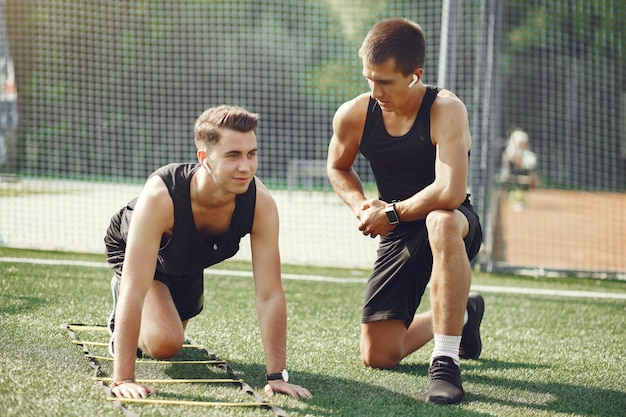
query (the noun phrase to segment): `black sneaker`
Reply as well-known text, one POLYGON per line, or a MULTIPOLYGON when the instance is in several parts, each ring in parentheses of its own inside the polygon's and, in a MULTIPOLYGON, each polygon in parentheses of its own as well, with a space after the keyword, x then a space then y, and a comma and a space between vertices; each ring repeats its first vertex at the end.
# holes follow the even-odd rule
POLYGON ((434 404, 447 405, 458 404, 464 399, 465 395, 462 385, 461 375, 459 366, 455 364, 452 358, 443 356, 439 356, 434 358, 428 370, 429 380, 429 385, 427 393, 427 401, 434 404))
POLYGON ((463 359, 476 359, 481 355, 482 345, 480 333, 480 326, 484 313, 484 299, 480 294, 473 292, 468 295, 467 307, 468 315, 468 320, 463 328, 459 351, 459 357, 463 359))
POLYGON ((111 336, 113 333, 114 327, 115 311, 119 294, 119 279, 114 275, 111 281, 111 291, 113 299, 113 308, 109 318, 108 325, 108 330, 111 336))

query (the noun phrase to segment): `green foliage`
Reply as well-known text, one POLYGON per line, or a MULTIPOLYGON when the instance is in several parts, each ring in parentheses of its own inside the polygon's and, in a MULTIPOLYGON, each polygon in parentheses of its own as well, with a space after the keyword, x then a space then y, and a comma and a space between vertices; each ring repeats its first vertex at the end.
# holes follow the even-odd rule
POLYGON ((552 42, 567 42, 572 44, 577 48, 592 48, 597 54, 603 54, 607 49, 612 50, 619 54, 623 62, 626 62, 626 54, 624 40, 626 40, 626 3, 622 0, 608 0, 591 2, 583 0, 566 2, 542 1, 508 1, 506 6, 507 14, 511 17, 505 22, 510 22, 510 26, 505 28, 509 45, 513 49, 525 49, 538 46, 549 47, 552 42))
POLYGON ((499 61, 503 76, 503 106, 506 110, 502 112, 504 127, 523 126, 530 135, 532 144, 540 159, 539 165, 546 182, 560 188, 620 190, 626 186, 623 175, 624 159, 618 154, 623 147, 623 101, 620 95, 626 84, 626 13, 626 2, 622 0, 587 1, 583 0, 563 1, 528 1, 508 0, 504 9, 502 30, 503 40, 499 61), (573 154, 584 155, 584 161, 571 163, 573 154), (591 85, 595 94, 587 94, 591 85))
MULTIPOLYGON (((273 164, 261 164, 260 173, 266 180, 284 179, 287 164, 291 158, 319 158, 327 149, 332 115, 340 104, 367 90, 357 51, 368 29, 379 19, 402 15, 418 21, 426 29, 428 48, 425 82, 437 84, 441 2, 402 0, 254 0, 234 1, 200 0, 124 2, 114 1, 59 0, 54 2, 7 0, 7 27, 20 97, 19 164, 15 171, 37 175, 145 178, 158 166, 177 160, 194 159, 195 148, 187 135, 200 109, 227 102, 263 112, 260 132, 276 141, 264 156, 273 164)), ((450 71, 455 85, 450 87, 464 100, 471 115, 480 113, 481 93, 475 84, 478 74, 494 71, 479 57, 484 42, 498 46, 494 56, 505 79, 499 84, 498 100, 504 104, 491 119, 495 131, 490 146, 512 125, 529 127, 531 138, 536 138, 547 180, 560 187, 593 188, 623 186, 624 161, 617 156, 623 138, 621 96, 626 80, 626 2, 622 0, 585 1, 509 0, 497 3, 502 11, 493 39, 482 39, 488 16, 482 1, 458 2, 459 19, 450 55, 459 61, 450 71), (574 153, 586 155, 585 163, 568 165, 552 154, 568 154, 568 141, 573 142, 574 153), (545 97, 528 87, 539 80, 545 97), (589 84, 595 87, 595 94, 585 94, 589 84), (576 120, 590 120, 583 126, 576 120)))

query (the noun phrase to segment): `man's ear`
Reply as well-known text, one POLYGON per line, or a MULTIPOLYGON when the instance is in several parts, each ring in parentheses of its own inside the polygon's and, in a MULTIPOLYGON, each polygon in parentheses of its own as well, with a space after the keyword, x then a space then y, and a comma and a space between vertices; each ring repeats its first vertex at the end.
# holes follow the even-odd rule
POLYGON ((417 68, 412 75, 412 80, 408 86, 408 88, 412 88, 421 78, 423 74, 423 69, 421 68, 417 68))
POLYGON ((210 168, 208 164, 208 156, 205 150, 200 148, 197 152, 197 157, 200 164, 205 168, 210 171, 210 168))

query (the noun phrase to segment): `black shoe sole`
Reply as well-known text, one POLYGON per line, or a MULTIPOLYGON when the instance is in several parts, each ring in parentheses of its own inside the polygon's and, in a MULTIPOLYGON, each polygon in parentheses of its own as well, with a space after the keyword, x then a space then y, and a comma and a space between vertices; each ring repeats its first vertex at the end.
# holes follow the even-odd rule
POLYGON ((457 401, 453 402, 448 399, 439 397, 435 397, 437 398, 431 399, 429 398, 426 402, 431 404, 447 406, 445 405, 456 405, 462 403, 464 399, 464 397, 463 397, 457 401))

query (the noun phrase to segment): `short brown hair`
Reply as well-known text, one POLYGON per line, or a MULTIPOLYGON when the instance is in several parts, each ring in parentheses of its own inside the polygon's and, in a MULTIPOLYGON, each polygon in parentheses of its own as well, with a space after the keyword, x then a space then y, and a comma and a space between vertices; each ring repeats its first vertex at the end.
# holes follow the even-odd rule
POLYGON ((259 115, 248 111, 240 107, 225 105, 221 105, 206 110, 199 116, 194 126, 194 137, 197 148, 199 149, 219 142, 223 129, 229 129, 243 133, 256 130, 258 123, 259 115))
POLYGON ((403 18, 392 18, 377 23, 368 33, 359 50, 359 57, 367 62, 376 65, 382 64, 391 58, 395 58, 396 70, 407 76, 416 69, 424 67, 425 55, 425 36, 423 30, 418 24, 403 18))

